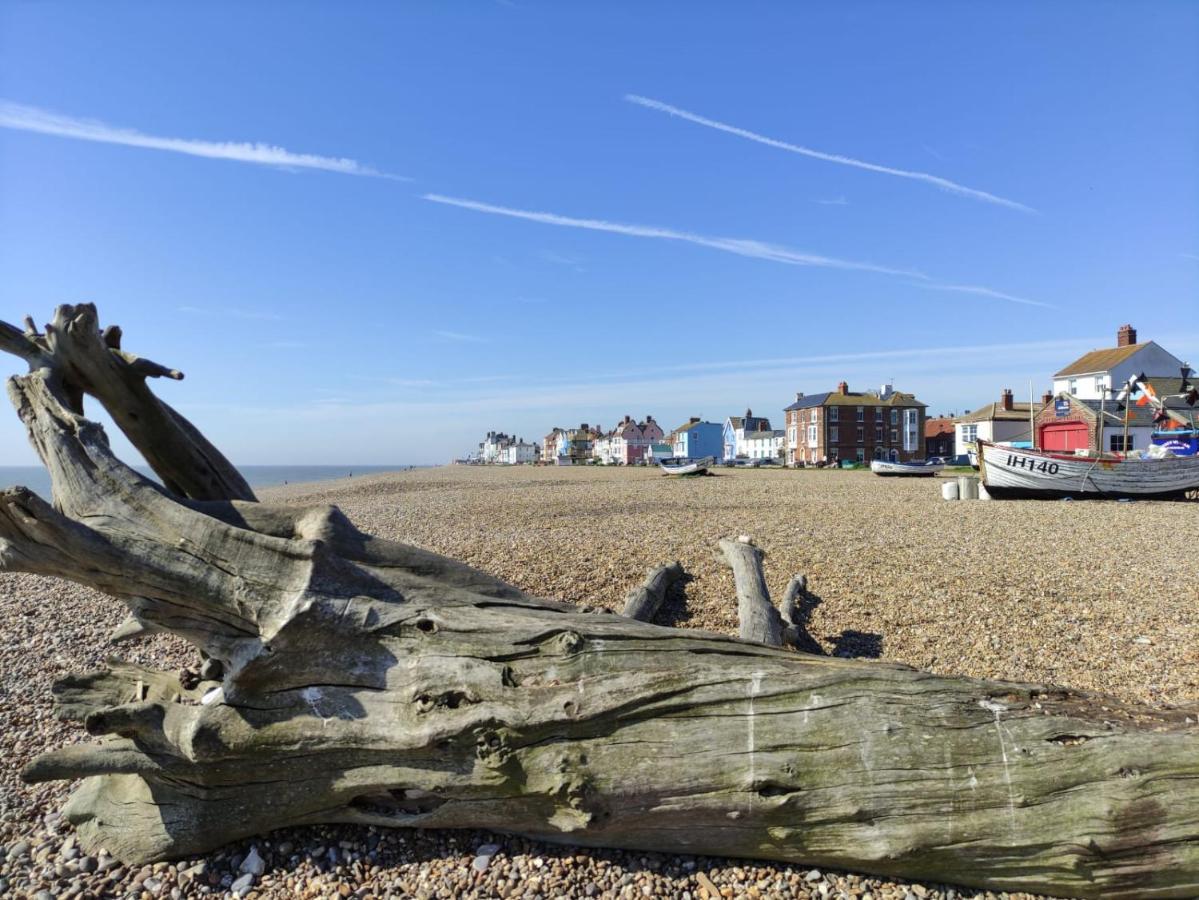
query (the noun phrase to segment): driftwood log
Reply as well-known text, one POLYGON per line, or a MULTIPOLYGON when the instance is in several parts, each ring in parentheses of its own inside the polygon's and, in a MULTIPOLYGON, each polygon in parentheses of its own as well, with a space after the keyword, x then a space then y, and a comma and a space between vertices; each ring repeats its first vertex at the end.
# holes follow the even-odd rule
POLYGON ((27 360, 31 372, 9 380, 9 394, 53 480, 53 506, 21 487, 0 493, 0 568, 72 579, 124 601, 137 624, 182 635, 223 669, 223 678, 186 687, 177 675, 115 662, 105 671, 64 679, 54 690, 58 710, 101 740, 46 752, 25 770, 27 780, 83 779, 66 810, 86 849, 102 846, 132 864, 201 853, 238 838, 303 823, 350 822, 390 826, 486 828, 571 844, 756 857, 985 887, 1087 897, 1187 897, 1199 894, 1199 730, 1192 711, 1138 707, 1057 687, 940 677, 898 665, 824 657, 702 632, 668 628, 537 598, 448 558, 360 533, 335 507, 297 508, 256 503, 242 478, 187 422, 151 395, 143 378, 171 372, 123 352, 90 306, 62 307, 44 332, 5 328, 0 345, 27 360), (151 482, 113 457, 102 428, 82 416, 83 395, 95 396, 147 457, 166 487, 151 482))

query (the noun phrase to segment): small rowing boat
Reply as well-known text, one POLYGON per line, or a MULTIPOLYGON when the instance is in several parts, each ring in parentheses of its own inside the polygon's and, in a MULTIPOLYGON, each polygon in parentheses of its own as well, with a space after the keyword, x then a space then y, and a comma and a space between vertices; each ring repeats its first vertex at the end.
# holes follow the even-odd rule
POLYGON ((931 477, 944 469, 944 464, 925 461, 921 462, 905 462, 878 460, 872 460, 871 465, 871 470, 875 475, 886 476, 931 477))
POLYGON ((998 445, 978 440, 981 480, 989 494, 996 498, 1026 497, 1033 498, 1079 498, 1182 499, 1190 492, 1199 490, 1199 457, 1161 456, 1079 455, 1020 449, 998 445))
POLYGON ((672 458, 659 460, 659 466, 665 474, 674 475, 696 475, 705 474, 708 468, 714 461, 712 457, 707 457, 702 459, 672 458))

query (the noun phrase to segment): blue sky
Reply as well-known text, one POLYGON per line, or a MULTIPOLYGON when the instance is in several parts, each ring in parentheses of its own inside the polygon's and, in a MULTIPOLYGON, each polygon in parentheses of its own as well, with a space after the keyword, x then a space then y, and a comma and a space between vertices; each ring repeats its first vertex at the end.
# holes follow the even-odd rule
MULTIPOLYGON (((127 347, 188 374, 156 388, 240 463, 427 463, 467 451, 491 428, 538 439, 553 426, 652 414, 669 427, 693 414, 719 421, 748 407, 777 419, 796 391, 875 387, 889 378, 940 412, 982 406, 1010 385, 1021 397, 1082 351, 1111 344, 1121 322, 1199 365, 1199 5, 1192 3, 557 4, 515 0, 503 3, 183 5, 4 3, 0 17, 0 319, 47 318, 55 303, 92 301, 125 331, 127 347)), ((0 465, 35 462, 14 415, 0 416, 0 465)))

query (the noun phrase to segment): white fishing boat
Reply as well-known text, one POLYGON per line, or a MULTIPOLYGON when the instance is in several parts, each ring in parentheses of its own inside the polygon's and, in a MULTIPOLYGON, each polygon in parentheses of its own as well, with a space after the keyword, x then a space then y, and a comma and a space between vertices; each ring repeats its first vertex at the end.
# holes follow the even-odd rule
POLYGON ((944 464, 925 461, 917 462, 906 462, 879 460, 872 460, 871 465, 871 470, 875 475, 886 476, 931 477, 944 469, 944 464))
POLYGON ((664 473, 672 475, 695 475, 706 474, 708 467, 714 463, 712 456, 701 459, 672 458, 659 460, 659 466, 664 473))
POLYGON ((1199 457, 1163 456, 1080 455, 1020 449, 998 445, 978 440, 981 482, 993 498, 1027 497, 1032 498, 1079 498, 1182 499, 1190 492, 1199 491, 1199 457))

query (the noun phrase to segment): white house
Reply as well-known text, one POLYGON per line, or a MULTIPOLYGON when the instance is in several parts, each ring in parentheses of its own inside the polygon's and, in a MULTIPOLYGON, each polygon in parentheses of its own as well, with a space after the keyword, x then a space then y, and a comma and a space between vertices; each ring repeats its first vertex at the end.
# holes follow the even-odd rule
POLYGON ((528 464, 536 462, 540 453, 540 448, 537 444, 517 440, 508 444, 502 452, 499 462, 511 465, 528 464))
POLYGON ((728 460, 739 458, 748 458, 744 443, 747 434, 772 431, 769 418, 759 417, 754 417, 751 410, 747 408, 745 416, 732 416, 725 420, 723 434, 723 459, 728 460))
POLYGON ((1118 329, 1116 348, 1098 349, 1082 355, 1053 376, 1053 394, 1070 396, 1082 400, 1097 400, 1118 393, 1130 376, 1143 374, 1150 376, 1179 378, 1184 362, 1166 351, 1153 341, 1138 343, 1136 330, 1126 323, 1118 329))
POLYGON ((782 460, 785 433, 781 430, 764 431, 748 432, 744 436, 739 445, 744 456, 750 459, 771 459, 782 460))
POLYGON ((974 442, 979 439, 996 443, 1029 442, 1031 431, 1031 415, 1041 408, 1039 404, 1034 410, 1029 402, 1014 402, 1012 390, 1004 389, 999 402, 990 404, 954 420, 955 440, 955 454, 961 456, 974 449, 974 442))
POLYGON ((513 442, 514 438, 503 433, 493 431, 487 433, 484 441, 480 443, 478 457, 483 464, 493 464, 501 462, 508 446, 513 442))

